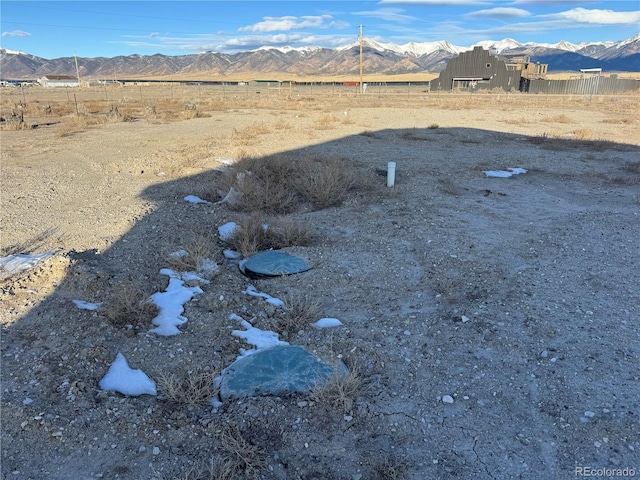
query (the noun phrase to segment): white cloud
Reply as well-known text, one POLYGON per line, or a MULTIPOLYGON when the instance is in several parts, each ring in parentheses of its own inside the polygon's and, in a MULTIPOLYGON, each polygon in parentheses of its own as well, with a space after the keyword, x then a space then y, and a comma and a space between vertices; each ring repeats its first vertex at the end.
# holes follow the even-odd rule
POLYGON ((640 20, 640 11, 618 12, 610 10, 589 9, 579 8, 574 9, 551 15, 550 16, 578 23, 605 25, 622 25, 637 24, 640 20))
POLYGON ((31 36, 31 34, 27 32, 20 30, 16 30, 12 31, 9 31, 3 32, 1 36, 4 37, 27 37, 31 36))
POLYGON ((402 13, 404 10, 396 8, 387 7, 372 11, 365 11, 353 12, 353 15, 369 17, 378 18, 389 21, 405 23, 417 20, 417 18, 412 16, 406 15, 402 13))
POLYGON ((154 38, 159 37, 160 34, 157 32, 152 32, 149 36, 150 38, 154 38))
POLYGON ((502 19, 511 18, 519 18, 529 16, 530 12, 526 10, 517 8, 507 7, 498 7, 496 8, 488 9, 472 12, 466 15, 467 17, 476 18, 498 18, 502 19))
POLYGON ((288 31, 296 29, 315 28, 342 28, 348 25, 344 22, 334 21, 332 15, 321 15, 317 16, 307 16, 297 17, 293 16, 273 17, 264 17, 262 21, 255 24, 239 28, 238 32, 261 32, 284 31, 288 31))
POLYGON ((422 5, 447 5, 451 6, 456 5, 487 5, 491 2, 484 0, 380 0, 378 4, 399 4, 422 5))

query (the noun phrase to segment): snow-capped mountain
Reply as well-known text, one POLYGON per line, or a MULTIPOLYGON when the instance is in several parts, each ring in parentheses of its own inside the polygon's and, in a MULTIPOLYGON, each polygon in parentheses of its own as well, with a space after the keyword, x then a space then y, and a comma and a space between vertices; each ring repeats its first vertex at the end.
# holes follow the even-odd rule
MULTIPOLYGON (((196 78, 263 73, 311 76, 351 75, 359 72, 359 42, 354 42, 332 49, 315 46, 294 47, 266 45, 255 50, 231 54, 209 51, 191 55, 172 56, 160 55, 134 55, 109 58, 78 58, 81 76, 87 78, 140 78, 174 76, 196 78)), ((448 60, 479 45, 497 55, 529 55, 533 61, 549 64, 549 71, 574 71, 580 68, 599 67, 606 71, 640 71, 640 34, 618 42, 574 43, 563 41, 554 44, 520 43, 510 38, 482 41, 468 47, 457 46, 445 41, 398 44, 371 39, 363 40, 363 62, 366 73, 393 74, 442 71, 448 60)), ((34 79, 49 74, 76 75, 74 57, 68 57, 48 60, 25 53, 0 48, 0 69, 3 79, 34 79)))

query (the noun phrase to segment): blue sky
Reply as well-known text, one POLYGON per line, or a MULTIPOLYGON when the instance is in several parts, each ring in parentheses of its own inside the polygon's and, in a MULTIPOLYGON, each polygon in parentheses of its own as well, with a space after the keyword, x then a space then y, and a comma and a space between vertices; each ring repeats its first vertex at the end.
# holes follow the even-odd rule
POLYGON ((573 43, 622 40, 640 33, 640 0, 613 1, 579 0, 516 0, 504 1, 482 0, 276 1, 66 1, 43 1, 37 2, 2 0, 0 10, 1 47, 47 58, 70 56, 91 57, 159 53, 169 55, 189 54, 209 50, 232 53, 257 48, 264 45, 297 47, 311 45, 331 48, 357 41, 359 24, 364 25, 364 37, 386 42, 402 43, 446 40, 458 46, 469 46, 479 41, 512 38, 520 42, 554 43, 565 40, 573 43))

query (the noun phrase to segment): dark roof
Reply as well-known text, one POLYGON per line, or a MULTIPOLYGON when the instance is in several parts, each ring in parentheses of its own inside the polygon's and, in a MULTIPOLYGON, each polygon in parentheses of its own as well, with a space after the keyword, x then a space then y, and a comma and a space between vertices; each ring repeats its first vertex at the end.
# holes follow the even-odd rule
POLYGON ((68 80, 77 81, 77 77, 66 75, 46 75, 43 77, 49 80, 68 80))

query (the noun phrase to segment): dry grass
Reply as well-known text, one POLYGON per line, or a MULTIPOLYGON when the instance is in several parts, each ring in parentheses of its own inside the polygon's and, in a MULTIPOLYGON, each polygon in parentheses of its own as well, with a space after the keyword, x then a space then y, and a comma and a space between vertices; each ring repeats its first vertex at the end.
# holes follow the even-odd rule
POLYGON ((557 115, 550 117, 545 117, 541 119, 542 122, 551 123, 561 123, 565 124, 574 123, 574 121, 569 117, 563 114, 559 114, 561 115, 557 115))
POLYGON ((376 462, 373 467, 373 472, 376 479, 383 480, 399 480, 407 477, 408 473, 408 464, 406 460, 392 456, 385 456, 376 462))
POLYGON ((504 120, 504 123, 512 125, 528 125, 533 123, 533 121, 527 118, 522 117, 518 119, 510 119, 504 120))
POLYGON ((316 130, 328 130, 334 128, 335 124, 337 121, 335 117, 331 114, 327 114, 318 119, 314 122, 314 126, 316 130))
POLYGON ((320 304, 311 297, 298 294, 296 295, 290 295, 284 298, 286 308, 277 320, 276 327, 282 334, 292 335, 308 327, 310 323, 318 320, 320 313, 320 304))
POLYGON ((180 406, 199 406, 203 407, 207 405, 209 400, 215 396, 217 392, 214 382, 216 375, 211 372, 203 371, 191 371, 180 377, 173 373, 169 374, 163 371, 157 375, 158 388, 162 393, 166 400, 180 406))
POLYGON ((307 246, 311 244, 314 238, 312 234, 311 225, 306 222, 300 222, 288 216, 267 218, 255 212, 242 218, 236 222, 237 226, 233 236, 228 242, 230 247, 247 257, 261 250, 274 249, 279 249, 291 246, 307 246))
POLYGON ((205 234, 197 234, 191 242, 182 248, 182 254, 177 255, 173 254, 169 255, 167 259, 170 267, 177 271, 196 271, 201 269, 203 262, 213 257, 214 253, 213 247, 216 241, 211 235, 205 234))
POLYGON ((318 158, 306 159, 301 167, 301 174, 295 183, 295 189, 317 209, 339 206, 355 183, 355 173, 353 165, 349 161, 333 157, 328 158, 318 158))
POLYGON ((271 132, 270 128, 263 122, 239 128, 233 128, 231 138, 236 144, 245 145, 253 145, 258 142, 260 136, 265 135, 271 132))
POLYGON ((216 459, 212 467, 211 472, 217 480, 229 480, 237 478, 252 479, 257 479, 261 478, 261 472, 267 468, 266 456, 262 448, 249 442, 242 434, 237 426, 226 425, 222 430, 219 437, 222 452, 216 459))
POLYGON ((299 203, 299 199, 291 185, 296 173, 296 168, 294 160, 289 158, 285 155, 274 155, 267 157, 244 157, 235 163, 232 168, 227 169, 222 180, 222 191, 228 192, 231 187, 241 195, 236 208, 246 211, 259 211, 274 214, 284 214, 293 211, 299 203))
POLYGON ((572 132, 573 138, 580 140, 591 140, 596 138, 595 134, 592 129, 586 128, 578 128, 580 129, 576 129, 572 132))
POLYGON ((416 141, 430 141, 434 139, 431 137, 419 136, 415 129, 413 130, 407 131, 402 133, 401 137, 405 140, 416 141))
POLYGON ((354 166, 351 162, 333 157, 325 158, 318 157, 302 159, 294 158, 284 154, 280 154, 261 158, 247 157, 241 159, 225 172, 220 191, 227 192, 232 188, 241 195, 235 206, 239 210, 252 212, 259 211, 274 215, 290 213, 302 203, 309 202, 316 208, 325 208, 340 205, 355 184, 354 166))
POLYGON ((356 363, 350 366, 349 372, 345 374, 340 365, 334 366, 334 374, 324 383, 311 389, 311 399, 315 402, 328 408, 345 413, 352 412, 355 399, 365 393, 367 389, 358 364, 356 363))
POLYGON ((439 127, 439 125, 435 123, 433 124, 431 124, 426 128, 431 129, 438 129, 439 127))
POLYGON ((291 130, 292 126, 290 122, 285 119, 279 118, 274 124, 274 128, 277 130, 291 130))
POLYGON ((610 118, 602 120, 602 123, 609 124, 617 124, 634 125, 637 121, 635 117, 626 117, 624 118, 610 118))
POLYGON ((103 310, 106 317, 112 324, 119 327, 123 327, 128 325, 139 326, 150 323, 153 318, 159 313, 159 308, 151 302, 148 296, 139 288, 130 281, 124 281, 116 285, 111 292, 109 300, 103 304, 103 310))

